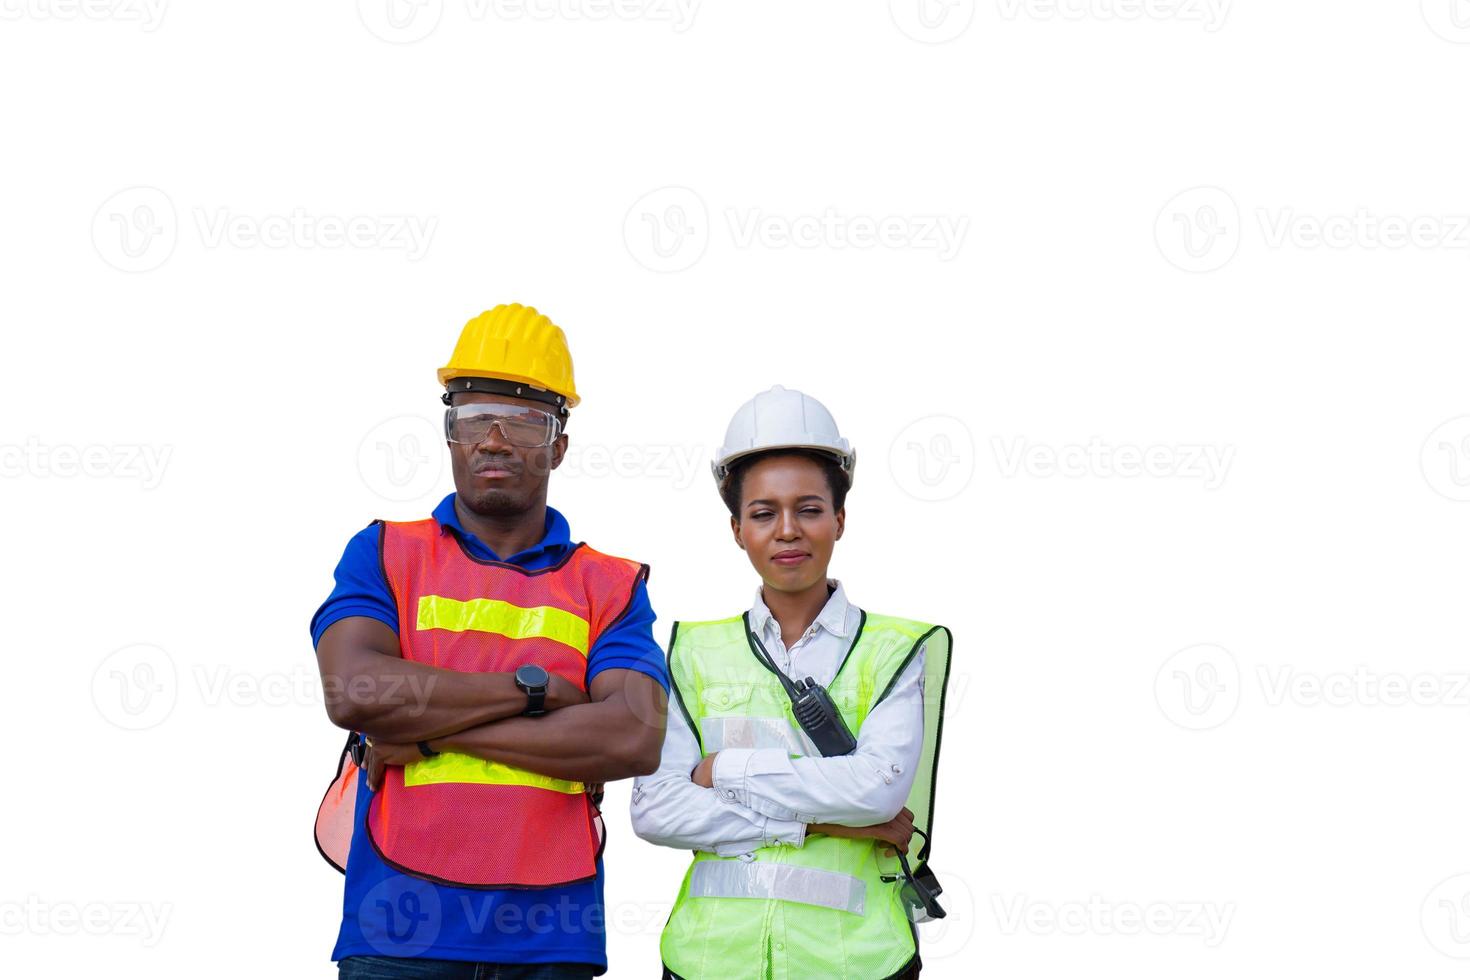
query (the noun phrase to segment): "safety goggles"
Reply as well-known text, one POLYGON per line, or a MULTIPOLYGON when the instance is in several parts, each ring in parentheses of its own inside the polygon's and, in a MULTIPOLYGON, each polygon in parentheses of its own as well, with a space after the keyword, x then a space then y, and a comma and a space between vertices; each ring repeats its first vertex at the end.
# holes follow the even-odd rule
MULTIPOLYGON (((910 920, 915 923, 919 923, 944 918, 947 914, 937 901, 937 897, 942 891, 937 880, 928 870, 927 866, 922 867, 919 875, 915 876, 904 853, 897 852, 903 874, 883 874, 880 879, 886 882, 901 882, 900 897, 910 920)), ((924 839, 924 850, 927 850, 929 838, 923 830, 915 826, 914 831, 924 839)))
POLYGON ((551 413, 517 404, 490 402, 478 402, 452 406, 445 411, 445 431, 448 442, 474 445, 485 441, 493 428, 498 427, 502 437, 511 445, 521 448, 536 448, 550 446, 561 432, 562 421, 551 413))

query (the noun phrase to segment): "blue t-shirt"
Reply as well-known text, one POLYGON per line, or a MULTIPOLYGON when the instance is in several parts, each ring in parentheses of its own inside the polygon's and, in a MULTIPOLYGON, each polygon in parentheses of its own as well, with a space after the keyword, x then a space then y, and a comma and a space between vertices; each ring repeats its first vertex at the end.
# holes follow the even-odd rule
MULTIPOLYGON (((534 889, 471 889, 440 885, 394 871, 380 860, 367 838, 365 823, 371 797, 364 780, 359 778, 352 840, 347 863, 342 926, 331 959, 357 955, 415 957, 497 963, 569 962, 595 964, 597 974, 606 971, 603 863, 598 859, 596 879, 562 886, 534 889)), ((379 563, 380 525, 367 526, 350 540, 335 573, 336 587, 312 618, 311 631, 314 645, 331 624, 349 616, 373 617, 398 632, 397 609, 379 563)), ((588 653, 587 682, 605 669, 634 669, 655 678, 667 690, 669 685, 663 652, 653 638, 654 615, 644 583, 638 582, 627 613, 599 637, 588 653)), ((486 560, 501 560, 534 570, 556 564, 573 545, 567 520, 548 506, 544 536, 539 543, 503 560, 459 524, 451 493, 432 512, 443 533, 457 533, 473 556, 486 560)))

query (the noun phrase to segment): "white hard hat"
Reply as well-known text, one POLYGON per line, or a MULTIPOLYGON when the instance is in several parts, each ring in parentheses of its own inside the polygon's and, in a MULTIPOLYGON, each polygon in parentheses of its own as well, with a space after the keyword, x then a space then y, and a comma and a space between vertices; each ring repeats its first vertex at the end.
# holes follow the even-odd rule
POLYGON ((776 385, 752 398, 737 410, 728 426, 724 441, 711 465, 717 484, 723 483, 732 463, 745 456, 773 449, 809 449, 830 455, 838 463, 851 486, 857 453, 841 435, 832 414, 817 400, 803 393, 776 385))

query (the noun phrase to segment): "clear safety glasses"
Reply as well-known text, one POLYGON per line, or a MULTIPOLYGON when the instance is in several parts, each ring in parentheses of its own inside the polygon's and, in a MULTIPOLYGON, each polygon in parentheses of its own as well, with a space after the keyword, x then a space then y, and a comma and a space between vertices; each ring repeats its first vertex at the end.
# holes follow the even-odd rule
POLYGON ((445 415, 446 437, 450 442, 460 444, 479 444, 487 439, 492 428, 497 426, 505 441, 518 448, 537 448, 551 445, 561 432, 561 419, 551 413, 511 403, 477 402, 453 406, 447 409, 445 415))
MULTIPOLYGON (((943 891, 936 880, 926 867, 922 867, 920 876, 914 876, 905 853, 897 852, 903 874, 885 874, 880 877, 886 882, 901 881, 900 896, 911 922, 919 923, 943 918, 947 915, 936 898, 943 891)), ((927 848, 929 837, 923 830, 915 826, 914 831, 922 837, 927 848)))

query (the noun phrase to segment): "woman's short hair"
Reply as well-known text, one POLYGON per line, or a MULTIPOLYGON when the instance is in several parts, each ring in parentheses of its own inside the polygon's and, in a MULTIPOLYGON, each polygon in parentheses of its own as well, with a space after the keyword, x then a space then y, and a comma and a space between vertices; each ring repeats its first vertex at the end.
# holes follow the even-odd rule
POLYGON ((807 459, 815 463, 822 469, 831 492, 834 511, 843 509, 850 482, 838 462, 831 456, 820 451, 796 448, 782 448, 763 451, 742 458, 733 463, 728 474, 719 487, 721 497, 733 517, 739 521, 744 479, 750 467, 759 461, 780 456, 787 456, 807 459))

